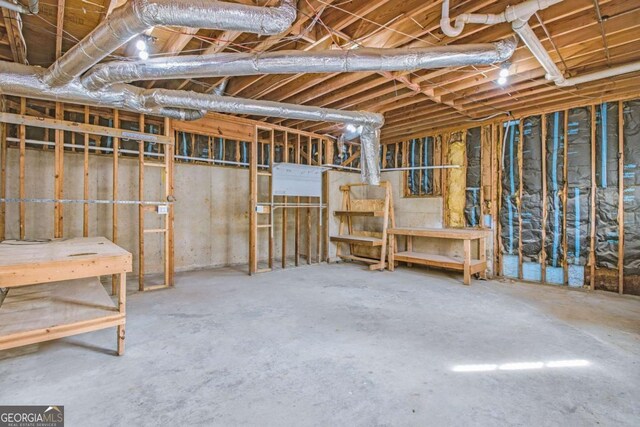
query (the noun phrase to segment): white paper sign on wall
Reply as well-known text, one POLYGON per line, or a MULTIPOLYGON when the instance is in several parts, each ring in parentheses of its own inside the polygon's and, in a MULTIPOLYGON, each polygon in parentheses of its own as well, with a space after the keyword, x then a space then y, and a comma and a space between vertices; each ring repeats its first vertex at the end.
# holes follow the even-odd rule
POLYGON ((329 168, 316 166, 287 163, 276 163, 272 169, 272 191, 274 196, 322 197, 322 173, 329 168))

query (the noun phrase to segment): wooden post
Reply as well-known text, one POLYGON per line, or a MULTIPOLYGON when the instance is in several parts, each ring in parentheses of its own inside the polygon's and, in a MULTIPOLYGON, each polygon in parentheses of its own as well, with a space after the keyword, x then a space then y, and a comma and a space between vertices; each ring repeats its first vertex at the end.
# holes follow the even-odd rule
MULTIPOLYGON (((300 208, 296 208, 295 213, 295 233, 294 237, 295 257, 295 266, 299 266, 300 258, 300 208)), ((295 159, 295 163, 300 165, 301 161, 301 135, 296 133, 295 159)), ((296 198, 296 202, 299 206, 301 199, 299 196, 296 198)))
MULTIPOLYGON (((311 264, 311 252, 312 254, 311 245, 311 233, 312 229, 311 224, 311 210, 308 206, 306 209, 306 237, 307 259, 307 264, 311 264)), ((312 138, 309 136, 307 136, 307 164, 310 165, 312 164, 312 138)), ((306 200, 307 203, 311 203, 311 198, 307 197, 306 200)))
MULTIPOLYGON (((165 198, 167 201, 174 200, 174 194, 175 176, 174 172, 175 162, 175 133, 172 126, 173 121, 165 117, 164 122, 164 135, 170 139, 164 146, 164 156, 165 166, 164 170, 165 176, 165 198)), ((174 203, 168 204, 168 214, 165 219, 165 226, 166 230, 165 237, 165 286, 174 286, 174 279, 175 267, 174 262, 175 258, 174 223, 175 214, 174 203)))
MULTIPOLYGON (((119 278, 118 301, 118 310, 121 315, 126 315, 126 272, 122 272, 116 276, 120 277, 119 278)), ((125 346, 125 325, 123 324, 117 326, 117 354, 120 356, 124 354, 125 346)))
MULTIPOLYGON (((19 198, 22 199, 26 198, 25 185, 25 167, 26 145, 26 129, 25 125, 19 125, 18 131, 19 133, 19 198)), ((24 201, 19 201, 19 235, 21 240, 25 240, 26 218, 26 205, 24 201)), ((24 115, 26 111, 26 98, 20 98, 20 114, 24 115)), ((56 186, 56 198, 58 198, 58 172, 57 155, 56 157, 56 174, 55 178, 56 186)), ((55 237, 61 237, 56 228, 55 237)), ((58 138, 56 138, 56 144, 58 144, 58 138)), ((60 204, 56 204, 57 207, 60 204)), ((56 220, 55 224, 58 224, 56 220)))
MULTIPOLYGON (((591 105, 591 190, 590 233, 590 250, 589 254, 590 276, 589 286, 591 290, 595 290, 595 232, 596 222, 595 218, 596 214, 596 200, 595 195, 597 187, 596 182, 596 116, 595 112, 596 104, 591 105)), ((607 132, 605 128, 603 132, 607 132)))
POLYGON ((256 125, 254 140, 250 145, 249 172, 249 188, 250 192, 249 209, 249 274, 255 274, 257 270, 257 214, 256 210, 257 206, 257 197, 258 189, 257 182, 258 178, 257 171, 258 146, 259 142, 259 130, 256 125))
POLYGON ((541 230, 541 252, 540 256, 541 270, 541 281, 546 283, 546 226, 548 217, 547 212, 547 173, 546 151, 547 129, 547 116, 543 114, 541 117, 541 145, 542 177, 542 207, 541 230))
POLYGON ((495 222, 495 238, 494 247, 496 275, 503 275, 503 268, 502 245, 501 237, 502 227, 500 220, 500 213, 502 205, 502 172, 503 164, 501 160, 503 155, 503 143, 505 136, 505 128, 500 122, 496 131, 498 139, 496 146, 496 153, 495 158, 497 174, 495 181, 495 197, 496 203, 494 220, 495 222))
MULTIPOLYGON (((145 225, 144 216, 145 214, 144 205, 140 204, 138 206, 139 225, 138 230, 139 246, 138 269, 138 283, 140 291, 144 291, 145 267, 144 257, 145 253, 144 233, 145 225)), ((144 201, 144 171, 145 167, 144 150, 144 142, 139 140, 138 147, 138 201, 144 201)), ((144 132, 145 119, 143 114, 139 114, 138 127, 140 132, 144 132)))
MULTIPOLYGON (((268 189, 269 193, 269 199, 271 202, 273 193, 272 189, 273 179, 273 166, 275 155, 275 132, 272 128, 270 131, 269 157, 269 173, 268 177, 269 181, 268 189)), ((269 257, 268 262, 268 268, 273 270, 274 252, 274 232, 275 222, 274 218, 275 214, 273 206, 270 206, 270 211, 269 215, 270 219, 269 238, 268 243, 268 253, 269 257)))
MULTIPOLYGON (((287 250, 287 214, 288 212, 286 208, 282 208, 282 259, 281 264, 283 269, 286 268, 287 250)), ((283 162, 287 163, 289 160, 288 139, 289 133, 285 131, 284 133, 283 150, 283 162)), ((286 204, 288 200, 285 195, 283 198, 284 203, 286 204)))
POLYGON ((523 280, 523 266, 522 243, 522 207, 523 185, 523 145, 524 143, 523 126, 524 119, 521 119, 518 124, 519 132, 519 146, 517 159, 519 175, 519 183, 517 203, 518 221, 518 275, 519 279, 523 280))
MULTIPOLYGON (((90 195, 89 194, 89 133, 84 132, 84 156, 83 193, 84 200, 89 200, 90 195)), ((83 237, 89 237, 89 204, 85 202, 83 205, 83 237)), ((89 123, 90 117, 89 106, 84 106, 84 123, 89 123)))
POLYGON ((471 255, 470 239, 465 239, 463 244, 464 256, 464 285, 470 285, 471 277, 470 271, 471 255))
MULTIPOLYGON (((6 180, 7 158, 6 130, 6 126, 4 122, 0 122, 0 198, 4 199, 6 196, 6 180)), ((6 202, 0 202, 0 242, 6 239, 6 202)), ((3 103, 4 99, 0 99, 0 103, 3 103)))
MULTIPOLYGON (((321 262, 322 254, 322 230, 321 226, 322 218, 322 209, 320 206, 317 211, 317 219, 316 226, 317 224, 316 237, 317 261, 319 263, 321 262)), ((317 149, 318 156, 317 165, 322 165, 321 159, 321 155, 322 151, 321 147, 322 139, 316 139, 317 149)))
MULTIPOLYGON (((324 210, 324 224, 325 224, 323 233, 324 243, 323 261, 327 262, 329 257, 329 223, 330 219, 329 212, 329 196, 330 192, 329 185, 329 174, 327 170, 323 174, 323 200, 326 207, 324 210)), ((326 155, 324 164, 333 164, 333 141, 325 138, 324 142, 326 155)))
POLYGON ((478 239, 478 247, 479 259, 485 264, 485 268, 479 273, 479 277, 482 279, 487 279, 486 258, 486 237, 482 237, 478 239))
POLYGON ((563 235, 562 241, 564 257, 562 262, 564 274, 564 284, 568 284, 568 256, 567 252, 568 248, 567 241, 567 206, 568 184, 568 175, 567 171, 568 161, 568 148, 569 143, 568 138, 568 110, 564 110, 564 129, 563 160, 563 176, 564 182, 562 198, 562 206, 563 217, 562 221, 563 235))
MULTIPOLYGON (((118 200, 118 176, 119 138, 115 137, 113 139, 113 153, 112 176, 112 199, 114 202, 118 200)), ((118 206, 115 202, 112 206, 112 241, 117 244, 118 230, 118 206)), ((113 128, 120 128, 119 115, 119 111, 114 109, 113 112, 113 128)), ((115 295, 117 290, 117 275, 112 275, 112 294, 115 295)))
POLYGON ((618 260, 618 290, 621 295, 624 293, 624 216, 624 103, 621 101, 618 102, 618 182, 619 187, 618 202, 618 225, 619 229, 618 260))
MULTIPOLYGON (((64 196, 63 185, 64 187, 64 130, 55 130, 55 181, 54 185, 55 193, 55 199, 62 199, 64 196)), ((54 235, 56 238, 60 238, 64 236, 63 225, 63 207, 62 203, 56 202, 54 209, 55 218, 54 227, 54 235)), ((55 113, 58 120, 64 120, 64 104, 60 103, 56 103, 55 113)))

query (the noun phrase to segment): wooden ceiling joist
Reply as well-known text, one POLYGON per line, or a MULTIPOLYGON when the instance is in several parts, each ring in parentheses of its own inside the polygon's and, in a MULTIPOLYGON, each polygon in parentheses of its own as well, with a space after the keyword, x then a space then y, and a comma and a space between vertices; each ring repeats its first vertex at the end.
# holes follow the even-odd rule
MULTIPOLYGON (((577 102, 587 103, 632 92, 638 76, 632 74, 572 87, 558 87, 544 79, 544 70, 525 46, 520 45, 510 61, 511 74, 506 85, 497 85, 499 70, 498 66, 466 67, 393 73, 383 72, 239 76, 228 78, 227 95, 341 109, 360 109, 383 113, 386 123, 382 132, 383 142, 412 135, 418 132, 455 124, 471 123, 501 113, 519 114, 527 110, 577 102)), ((298 0, 298 17, 290 30, 280 35, 263 36, 232 31, 156 27, 149 33, 157 40, 150 53, 164 56, 199 53, 241 52, 259 52, 289 49, 308 51, 364 47, 407 48, 490 42, 506 38, 514 33, 508 23, 491 26, 468 24, 461 35, 453 39, 444 35, 440 29, 441 1, 425 2, 421 0, 298 0)), ((570 77, 640 60, 640 10, 636 0, 566 0, 538 13, 528 22, 560 69, 570 77)), ((11 17, 4 11, 0 26, 0 56, 16 62, 29 63, 45 67, 85 36, 103 19, 127 0, 56 0, 42 5, 40 16, 23 16, 26 46, 21 46, 11 17)), ((514 0, 451 0, 451 19, 463 13, 500 13, 514 0)), ((142 86, 212 92, 223 78, 161 80, 135 83, 142 86)), ((317 132, 336 131, 334 124, 260 117, 251 117, 279 125, 317 132)), ((275 6, 279 0, 225 0, 232 2, 262 6, 275 6)), ((113 54, 128 57, 136 55, 131 42, 113 54)))

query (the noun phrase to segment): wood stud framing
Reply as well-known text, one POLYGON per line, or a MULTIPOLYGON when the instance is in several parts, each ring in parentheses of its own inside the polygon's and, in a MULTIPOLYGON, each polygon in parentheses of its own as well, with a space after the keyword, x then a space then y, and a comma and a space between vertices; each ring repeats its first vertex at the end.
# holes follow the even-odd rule
MULTIPOLYGON (((113 121, 113 127, 105 127, 90 123, 92 112, 88 106, 70 110, 82 114, 82 122, 71 122, 63 119, 66 106, 59 103, 55 104, 55 119, 31 116, 26 113, 43 114, 39 111, 29 107, 26 99, 20 99, 17 105, 19 114, 0 112, 0 198, 6 198, 7 178, 7 134, 9 125, 14 125, 17 130, 18 176, 18 191, 19 195, 18 210, 18 235, 21 240, 29 237, 26 211, 28 207, 26 188, 26 172, 37 174, 37 170, 26 171, 26 154, 29 141, 26 137, 27 127, 42 128, 45 139, 43 149, 47 149, 47 143, 54 145, 52 156, 54 163, 53 190, 54 212, 54 238, 65 237, 63 208, 64 190, 64 159, 65 149, 72 152, 81 150, 83 163, 82 172, 83 177, 82 188, 83 199, 82 208, 82 237, 88 237, 90 233, 90 153, 100 153, 97 148, 92 149, 90 143, 92 136, 106 136, 111 139, 113 146, 111 192, 112 208, 111 238, 114 243, 118 243, 118 211, 119 161, 121 153, 120 138, 125 131, 130 136, 131 131, 119 129, 121 113, 117 110, 112 110, 109 116, 113 121), (70 134, 72 146, 64 146, 65 133, 70 134), (51 132, 54 136, 54 142, 47 142, 47 138, 51 132), (75 135, 82 134, 81 142, 75 135)), ((173 191, 173 138, 168 135, 171 131, 171 123, 168 119, 164 121, 165 135, 153 135, 144 133, 145 116, 138 115, 140 130, 136 135, 141 138, 138 148, 144 150, 144 141, 153 141, 161 144, 168 153, 159 164, 163 167, 162 182, 165 201, 173 191)), ((168 215, 163 216, 165 224, 161 230, 165 235, 163 268, 165 275, 162 287, 166 287, 173 283, 173 204, 168 204, 168 215)), ((6 203, 2 202, 0 206, 0 239, 6 238, 6 203)), ((144 241, 141 240, 139 265, 141 282, 140 288, 144 287, 144 241)), ((112 280, 112 293, 116 294, 121 283, 120 275, 113 275, 112 280)), ((144 185, 144 174, 141 169, 138 184, 144 185)), ((156 205, 138 205, 141 212, 156 205)), ((138 159, 144 167, 144 154, 137 153, 138 159)), ((144 201, 143 185, 140 189, 140 200, 144 201)), ((143 215, 139 234, 143 238, 143 215)), ((155 288, 147 286, 146 290, 155 288)))
POLYGON ((288 257, 288 238, 293 230, 294 252, 294 263, 297 267, 300 263, 300 255, 304 256, 307 264, 322 262, 327 257, 326 241, 327 237, 320 220, 327 217, 319 207, 317 217, 307 204, 314 203, 312 198, 300 197, 279 197, 273 202, 288 203, 288 207, 280 209, 283 213, 277 217, 274 209, 269 207, 272 181, 273 166, 276 160, 291 163, 313 165, 322 165, 324 156, 331 153, 331 141, 322 136, 266 124, 259 124, 254 127, 254 137, 250 143, 249 168, 249 184, 250 194, 249 217, 249 275, 274 270, 276 254, 275 239, 276 230, 272 228, 278 218, 282 228, 280 232, 280 267, 286 269, 288 257), (259 258, 260 236, 264 235, 260 230, 268 232, 266 268, 259 268, 259 258), (294 213, 294 223, 291 231, 288 219, 289 211, 294 213), (317 148, 318 160, 313 159, 313 146, 317 148), (260 189, 267 189, 267 194, 261 193, 260 189), (276 150, 280 153, 276 159, 276 150), (266 185, 260 185, 262 179, 266 185), (269 149, 264 149, 268 143, 269 149), (261 158, 263 163, 258 163, 261 158))

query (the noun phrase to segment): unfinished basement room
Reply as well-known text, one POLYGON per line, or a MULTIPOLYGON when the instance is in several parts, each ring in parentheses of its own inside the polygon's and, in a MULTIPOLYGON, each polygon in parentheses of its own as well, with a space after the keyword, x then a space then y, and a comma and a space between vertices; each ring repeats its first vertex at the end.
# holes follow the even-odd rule
POLYGON ((640 13, 640 0, 0 0, 0 427, 203 425, 207 426, 640 426, 640 13))

